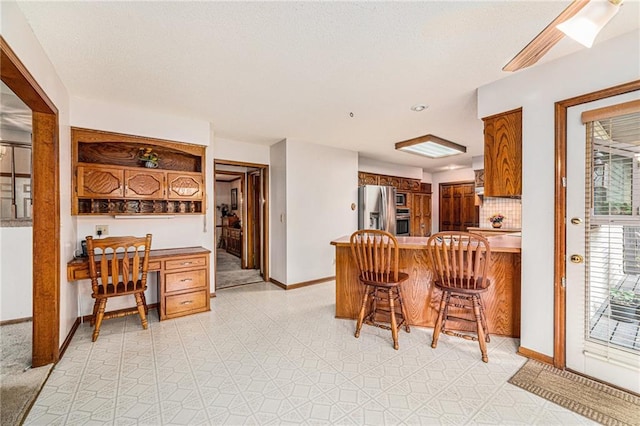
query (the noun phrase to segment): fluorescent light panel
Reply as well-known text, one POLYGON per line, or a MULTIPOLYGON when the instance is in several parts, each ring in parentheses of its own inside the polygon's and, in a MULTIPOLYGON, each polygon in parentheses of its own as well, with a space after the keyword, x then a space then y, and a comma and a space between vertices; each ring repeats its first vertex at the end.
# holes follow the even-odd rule
POLYGON ((431 158, 440 158, 455 155, 462 153, 466 153, 466 147, 436 136, 431 134, 405 141, 399 142, 394 145, 396 149, 406 152, 431 158))

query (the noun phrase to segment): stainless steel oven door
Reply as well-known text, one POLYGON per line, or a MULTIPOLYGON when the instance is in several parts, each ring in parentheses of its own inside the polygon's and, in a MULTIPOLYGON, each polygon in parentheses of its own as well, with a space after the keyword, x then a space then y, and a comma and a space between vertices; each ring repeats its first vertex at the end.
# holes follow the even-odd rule
POLYGON ((410 218, 408 217, 397 217, 396 220, 396 235, 399 236, 409 236, 410 234, 410 218))

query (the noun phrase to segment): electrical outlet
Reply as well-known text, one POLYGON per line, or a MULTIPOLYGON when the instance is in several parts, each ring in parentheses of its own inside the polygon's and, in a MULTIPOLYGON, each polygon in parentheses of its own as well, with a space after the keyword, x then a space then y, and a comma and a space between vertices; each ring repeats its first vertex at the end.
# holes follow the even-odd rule
POLYGON ((96 234, 100 237, 107 236, 109 233, 109 229, 108 225, 97 225, 95 226, 96 234))

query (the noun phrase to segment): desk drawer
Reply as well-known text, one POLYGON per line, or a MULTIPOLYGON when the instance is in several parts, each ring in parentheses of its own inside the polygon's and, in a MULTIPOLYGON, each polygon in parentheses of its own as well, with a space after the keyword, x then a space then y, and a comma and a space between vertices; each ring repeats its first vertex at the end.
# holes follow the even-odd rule
POLYGON ((207 289, 177 295, 167 296, 165 300, 166 316, 175 316, 178 314, 189 311, 196 311, 207 310, 207 303, 209 296, 207 289))
POLYGON ((165 270, 173 270, 178 269, 191 268, 202 267, 207 266, 207 260, 208 256, 198 256, 196 257, 192 257, 173 260, 169 260, 165 261, 165 270))
POLYGON ((192 270, 183 272, 167 273, 165 275, 165 292, 167 293, 206 286, 206 269, 200 269, 198 270, 192 270))

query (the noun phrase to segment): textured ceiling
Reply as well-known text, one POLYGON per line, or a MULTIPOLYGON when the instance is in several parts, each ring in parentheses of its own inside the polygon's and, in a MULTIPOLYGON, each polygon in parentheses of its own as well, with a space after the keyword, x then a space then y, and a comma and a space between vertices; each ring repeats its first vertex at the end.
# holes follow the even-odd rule
MULTIPOLYGON (((421 167, 432 172, 454 164, 471 165, 471 156, 482 154, 482 124, 476 115, 476 88, 509 75, 500 69, 571 2, 567 1, 529 1, 323 2, 28 2, 18 3, 71 95, 129 104, 161 112, 211 121, 218 136, 255 143, 272 144, 285 138, 351 149, 373 159, 421 167), (395 151, 393 143, 430 133, 469 147, 466 155, 437 161, 395 151), (422 113, 413 112, 409 108, 418 102, 431 106, 422 113)), ((639 2, 627 0, 621 11, 597 39, 597 43, 640 27, 639 2)), ((566 39, 553 48, 542 62, 582 49, 576 42, 566 39)))

